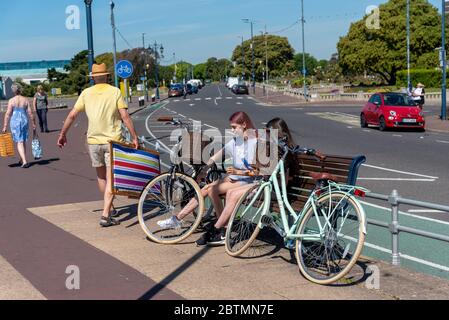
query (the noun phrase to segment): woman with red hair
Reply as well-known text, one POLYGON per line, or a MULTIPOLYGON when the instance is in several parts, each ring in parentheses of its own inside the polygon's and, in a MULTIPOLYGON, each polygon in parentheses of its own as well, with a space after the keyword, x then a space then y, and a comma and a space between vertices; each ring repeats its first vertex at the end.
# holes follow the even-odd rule
MULTIPOLYGON (((240 111, 233 114, 229 119, 231 129, 234 136, 224 147, 210 158, 207 164, 208 166, 221 161, 224 155, 232 159, 232 167, 227 168, 228 175, 224 178, 207 185, 202 190, 202 195, 210 198, 213 204, 217 218, 219 218, 223 210, 223 205, 221 196, 227 194, 230 190, 244 186, 253 183, 254 178, 248 175, 252 170, 251 166, 256 163, 257 134, 254 126, 248 115, 244 112, 240 111)), ((192 199, 177 215, 157 222, 160 227, 164 229, 180 228, 182 219, 193 212, 198 205, 196 200, 192 199)), ((213 244, 215 245, 224 244, 225 229, 213 227, 200 238, 197 241, 197 245, 213 244)), ((204 173, 208 169, 205 168, 204 173)))

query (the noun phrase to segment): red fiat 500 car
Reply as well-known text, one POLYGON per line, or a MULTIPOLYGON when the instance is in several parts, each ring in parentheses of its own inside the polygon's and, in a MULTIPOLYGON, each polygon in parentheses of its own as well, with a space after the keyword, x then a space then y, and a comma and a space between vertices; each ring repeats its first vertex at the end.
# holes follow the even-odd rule
POLYGON ((364 107, 361 113, 360 118, 361 127, 365 129, 369 125, 373 125, 378 126, 381 131, 383 131, 389 128, 416 128, 422 131, 425 131, 425 120, 422 111, 407 94, 399 93, 375 93, 371 97, 364 107))

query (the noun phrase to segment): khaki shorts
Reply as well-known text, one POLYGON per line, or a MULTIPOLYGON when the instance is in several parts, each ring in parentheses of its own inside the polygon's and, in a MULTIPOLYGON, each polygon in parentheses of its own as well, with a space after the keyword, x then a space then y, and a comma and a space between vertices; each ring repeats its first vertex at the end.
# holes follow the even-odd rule
POLYGON ((106 166, 106 167, 110 167, 110 153, 109 144, 92 145, 90 144, 88 145, 89 153, 92 162, 92 166, 96 168, 106 166))

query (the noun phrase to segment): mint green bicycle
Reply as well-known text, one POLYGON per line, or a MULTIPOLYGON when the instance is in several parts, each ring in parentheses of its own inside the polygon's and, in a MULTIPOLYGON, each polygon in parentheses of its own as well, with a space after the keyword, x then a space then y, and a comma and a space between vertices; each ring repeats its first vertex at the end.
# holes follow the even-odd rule
POLYGON ((284 153, 272 174, 269 178, 261 179, 241 197, 230 219, 227 227, 225 244, 227 253, 232 256, 240 256, 253 245, 261 229, 269 227, 276 231, 284 240, 286 247, 295 250, 296 259, 301 272, 308 280, 320 284, 329 284, 339 280, 347 274, 356 262, 363 248, 366 234, 366 221, 364 209, 355 196, 363 196, 368 190, 364 188, 336 183, 332 181, 319 179, 324 185, 315 188, 311 193, 302 210, 298 213, 294 210, 288 200, 284 164, 285 158, 289 152, 296 154, 302 153, 313 154, 314 149, 304 149, 299 147, 289 148, 286 144, 281 142, 284 153), (270 211, 271 196, 273 189, 277 198, 280 214, 270 211), (280 187, 278 180, 280 175, 280 187), (290 214, 289 218, 286 211, 290 214))

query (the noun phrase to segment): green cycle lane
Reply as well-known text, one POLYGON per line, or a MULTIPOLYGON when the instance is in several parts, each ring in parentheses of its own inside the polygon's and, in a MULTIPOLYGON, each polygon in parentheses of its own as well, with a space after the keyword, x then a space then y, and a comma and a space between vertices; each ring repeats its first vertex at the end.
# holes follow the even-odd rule
MULTIPOLYGON (((399 242, 400 262, 403 267, 420 272, 444 278, 449 280, 449 243, 412 234, 401 231, 399 234, 399 242)), ((391 263, 391 255, 392 237, 389 229, 373 225, 368 223, 367 230, 367 234, 364 247, 362 254, 367 257, 378 259, 391 263)), ((414 215, 399 211, 399 225, 443 235, 449 235, 449 223, 447 222, 414 215)), ((364 201, 362 202, 366 215, 367 219, 375 220, 387 223, 391 223, 391 209, 379 206, 370 204, 364 201)))

